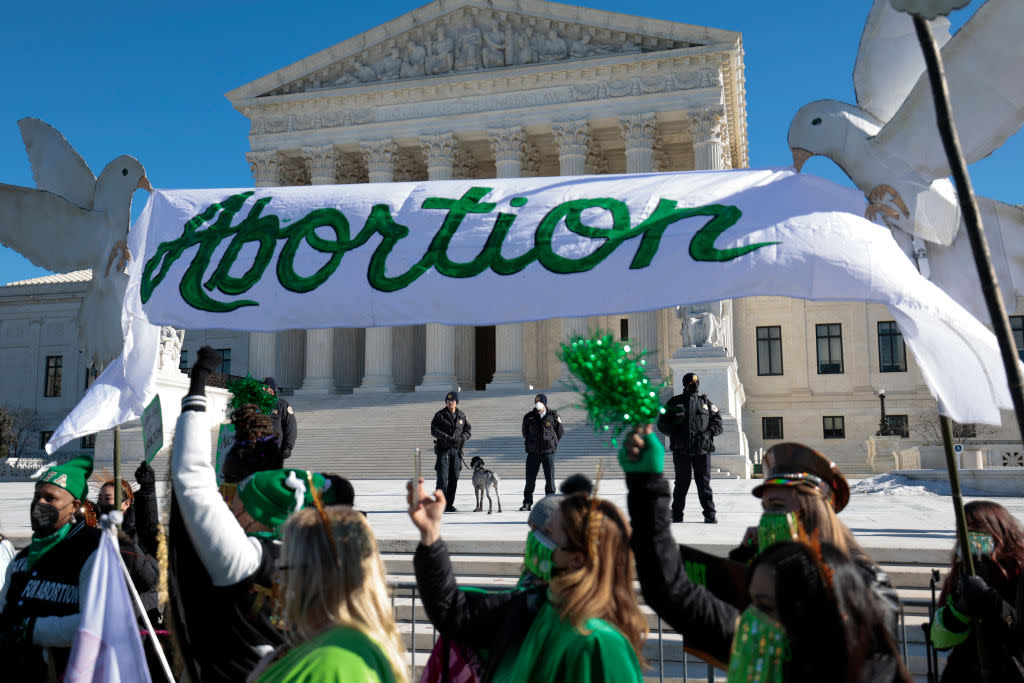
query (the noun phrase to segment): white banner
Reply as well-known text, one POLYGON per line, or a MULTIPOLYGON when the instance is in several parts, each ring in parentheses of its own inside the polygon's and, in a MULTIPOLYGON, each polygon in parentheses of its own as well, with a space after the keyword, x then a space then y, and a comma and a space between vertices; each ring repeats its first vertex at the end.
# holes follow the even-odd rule
MULTIPOLYGON (((191 329, 218 328, 266 331, 296 328, 385 326, 429 323, 484 325, 550 318, 614 314, 753 295, 876 302, 889 305, 930 387, 950 417, 962 422, 999 423, 998 409, 1012 406, 994 335, 915 270, 886 229, 863 219, 864 199, 858 192, 788 169, 570 177, 155 192, 129 235, 133 260, 124 320, 127 334, 136 318, 191 329)), ((133 346, 143 357, 124 360, 105 384, 129 383, 135 396, 149 395, 139 374, 153 375, 157 351, 133 346)), ((50 443, 76 434, 58 432, 50 443)))

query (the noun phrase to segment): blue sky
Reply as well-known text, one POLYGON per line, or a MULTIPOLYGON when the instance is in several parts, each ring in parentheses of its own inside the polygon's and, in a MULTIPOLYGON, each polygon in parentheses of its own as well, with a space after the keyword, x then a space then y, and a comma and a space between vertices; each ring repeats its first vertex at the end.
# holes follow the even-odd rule
MULTIPOLYGON (((33 186, 31 171, 16 123, 22 116, 36 116, 58 127, 96 173, 118 154, 132 154, 142 162, 153 185, 159 188, 236 187, 252 185, 246 160, 248 121, 231 107, 223 93, 416 8, 423 3, 380 0, 368 4, 345 2, 206 0, 180 0, 172 3, 58 2, 0 3, 0 60, 4 65, 4 97, 0 99, 0 183, 33 186)), ((854 101, 851 75, 863 23, 871 3, 867 0, 767 2, 751 0, 721 0, 711 3, 635 0, 627 5, 609 0, 587 0, 587 7, 679 22, 742 32, 745 51, 750 159, 751 167, 790 165, 786 136, 792 114, 803 104, 820 98, 854 101)), ((970 168, 976 192, 1011 203, 1024 203, 1014 161, 1024 157, 1024 137, 1020 133, 994 155, 970 168)), ((46 274, 14 252, 0 246, 0 283, 46 274)), ((804 170, 846 183, 842 173, 829 160, 814 158, 804 170)), ((135 215, 148 196, 140 190, 136 197, 135 215)), ((972 7, 953 19, 962 24, 972 7)))

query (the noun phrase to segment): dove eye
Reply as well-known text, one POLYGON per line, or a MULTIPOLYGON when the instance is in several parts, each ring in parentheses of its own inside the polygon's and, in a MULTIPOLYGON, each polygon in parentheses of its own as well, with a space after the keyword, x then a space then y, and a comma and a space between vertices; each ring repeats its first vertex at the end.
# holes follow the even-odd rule
POLYGON ((123 176, 127 176, 128 175, 128 171, 125 167, 123 170, 122 168, 122 174, 123 176))
POLYGON ((822 123, 822 119, 820 117, 816 117, 816 118, 812 120, 811 125, 816 126, 820 125, 822 123))

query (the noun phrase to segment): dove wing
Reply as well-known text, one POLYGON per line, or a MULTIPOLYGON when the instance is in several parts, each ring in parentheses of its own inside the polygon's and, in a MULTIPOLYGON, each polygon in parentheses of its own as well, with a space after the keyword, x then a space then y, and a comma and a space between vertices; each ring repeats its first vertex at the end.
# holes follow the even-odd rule
POLYGON ((38 188, 58 195, 72 203, 86 209, 91 209, 93 205, 93 196, 96 179, 84 160, 58 130, 37 118, 25 118, 18 121, 24 143, 33 171, 33 177, 38 188))
POLYGON ((63 272, 98 267, 110 246, 104 236, 107 231, 105 214, 81 208, 50 192, 24 187, 0 184, 0 243, 15 250, 39 267, 58 272, 63 272))
MULTIPOLYGON (((942 49, 943 64, 948 83, 955 124, 965 159, 969 164, 988 156, 1019 130, 1024 119, 1024 80, 1020 75, 1024 70, 1024 44, 1019 35, 1024 22, 1024 3, 1019 0, 988 0, 942 49)), ((903 159, 929 179, 945 177, 951 172, 937 129, 935 110, 927 74, 923 74, 899 110, 877 135, 875 141, 891 154, 903 159)))
MULTIPOLYGON (((926 68, 910 15, 893 9, 890 0, 875 0, 868 16, 861 38, 853 75, 858 107, 867 111, 883 122, 888 121, 897 111, 926 68)), ((930 22, 932 33, 941 48, 950 38, 948 18, 942 17, 930 22)))

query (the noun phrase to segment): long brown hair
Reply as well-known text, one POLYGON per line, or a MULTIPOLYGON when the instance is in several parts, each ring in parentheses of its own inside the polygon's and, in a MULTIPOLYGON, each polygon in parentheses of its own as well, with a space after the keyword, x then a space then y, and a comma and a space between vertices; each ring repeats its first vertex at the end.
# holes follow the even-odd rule
POLYGON ((642 666, 646 664, 641 652, 648 633, 646 620, 640 610, 633 586, 633 555, 629 546, 630 528, 621 511, 609 501, 575 495, 564 498, 559 508, 570 548, 586 555, 584 567, 557 575, 550 583, 552 601, 561 615, 582 633, 589 618, 600 618, 617 628, 631 644, 642 666))
POLYGON ((800 522, 809 536, 817 535, 819 540, 830 544, 853 559, 874 564, 860 546, 849 529, 838 517, 831 502, 825 498, 820 489, 814 486, 798 485, 796 489, 797 497, 800 507, 800 522))
MULTIPOLYGON (((972 501, 964 506, 967 527, 969 531, 992 534, 994 542, 994 549, 987 563, 988 574, 987 579, 991 586, 1004 595, 1012 594, 1014 582, 1024 569, 1024 526, 1002 506, 992 501, 972 501)), ((943 604, 948 594, 958 585, 962 568, 955 548, 951 557, 951 568, 943 584, 939 605, 943 604)))

